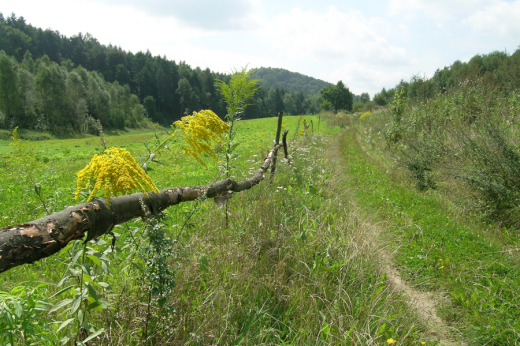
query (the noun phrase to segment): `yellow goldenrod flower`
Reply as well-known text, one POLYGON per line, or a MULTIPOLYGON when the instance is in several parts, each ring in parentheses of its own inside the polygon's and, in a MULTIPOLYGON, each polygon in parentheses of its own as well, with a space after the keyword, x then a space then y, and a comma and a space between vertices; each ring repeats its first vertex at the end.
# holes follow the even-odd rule
POLYGON ((89 164, 83 169, 77 173, 77 188, 75 197, 76 201, 83 188, 88 189, 93 181, 95 182, 91 192, 87 200, 88 203, 97 191, 103 189, 105 198, 107 199, 107 207, 110 208, 110 198, 119 194, 128 194, 138 187, 148 196, 147 191, 153 191, 158 192, 157 188, 150 178, 126 149, 114 148, 106 149, 104 155, 94 155, 89 164))
POLYGON ((394 339, 391 338, 387 340, 388 345, 389 344, 392 344, 396 342, 394 339))
POLYGON ((361 120, 367 116, 373 114, 369 111, 368 111, 364 113, 360 116, 360 120, 361 120))
POLYGON ((182 117, 181 120, 175 122, 174 125, 183 131, 185 140, 191 148, 184 149, 185 154, 193 157, 207 168, 206 164, 202 160, 199 156, 199 154, 206 153, 218 160, 210 145, 213 142, 222 143, 222 136, 229 131, 229 125, 223 121, 211 110, 202 110, 199 112, 193 112, 193 115, 182 117))

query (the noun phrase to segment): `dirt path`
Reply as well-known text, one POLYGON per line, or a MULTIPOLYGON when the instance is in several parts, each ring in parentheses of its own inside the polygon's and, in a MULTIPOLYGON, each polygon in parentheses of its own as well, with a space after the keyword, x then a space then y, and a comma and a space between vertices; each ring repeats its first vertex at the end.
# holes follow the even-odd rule
MULTIPOLYGON (((437 309, 437 304, 444 299, 440 293, 436 292, 426 292, 418 290, 414 287, 403 280, 399 272, 393 264, 392 255, 382 239, 388 238, 388 234, 384 234, 384 228, 371 223, 366 218, 365 223, 366 229, 369 229, 368 240, 373 243, 374 248, 378 249, 378 258, 383 269, 393 290, 404 292, 408 298, 408 303, 412 310, 416 311, 417 315, 421 322, 427 326, 430 340, 438 342, 439 345, 450 346, 467 345, 461 341, 456 341, 454 336, 460 334, 456 329, 450 328, 446 322, 440 318, 437 309)), ((336 158, 342 158, 337 170, 346 176, 343 167, 346 163, 344 156, 341 152, 340 145, 334 146, 332 155, 336 158)), ((358 143, 369 158, 374 158, 358 143)), ((355 206, 355 200, 351 199, 352 202, 355 206)))
MULTIPOLYGON (((438 292, 425 292, 416 289, 401 278, 399 271, 395 269, 393 265, 392 256, 385 247, 381 247, 378 253, 381 265, 386 273, 388 281, 393 289, 404 292, 408 298, 408 303, 411 308, 417 312, 418 316, 424 324, 428 327, 430 336, 438 341, 440 345, 450 346, 461 345, 467 345, 459 341, 454 341, 452 335, 459 334, 458 331, 452 329, 439 317, 437 309, 437 303, 444 299, 438 292)), ((377 234, 382 230, 374 232, 375 239, 378 239, 377 234)), ((377 227, 372 227, 372 229, 377 229, 377 227)))

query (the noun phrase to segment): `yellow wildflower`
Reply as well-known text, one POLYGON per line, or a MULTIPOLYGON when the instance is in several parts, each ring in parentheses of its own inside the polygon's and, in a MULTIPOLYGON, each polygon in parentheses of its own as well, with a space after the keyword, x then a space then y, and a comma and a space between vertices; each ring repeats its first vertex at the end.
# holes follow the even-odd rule
POLYGON ((199 156, 199 154, 206 153, 218 160, 216 155, 210 146, 211 142, 215 142, 222 143, 222 136, 229 131, 229 125, 223 121, 211 110, 202 110, 199 112, 193 112, 193 115, 182 117, 181 120, 175 122, 174 125, 183 131, 185 139, 191 148, 184 149, 185 154, 193 157, 201 163, 207 168, 206 164, 202 160, 199 156))
POLYGON ((368 111, 364 113, 360 116, 360 120, 364 119, 365 117, 372 114, 370 111, 368 111))
POLYGON ((260 135, 263 136, 266 134, 264 132, 260 132, 260 135))
POLYGON ((3 220, 4 218, 4 220, 9 218, 7 217, 9 216, 4 216, 3 220))
POLYGON ((391 338, 387 340, 388 345, 389 344, 392 344, 396 342, 394 339, 391 338))
POLYGON ((77 188, 75 196, 76 201, 83 188, 88 189, 93 181, 95 181, 94 186, 88 198, 87 202, 89 202, 97 191, 103 189, 105 198, 107 199, 107 207, 110 208, 110 198, 119 194, 128 194, 138 187, 148 196, 147 191, 153 191, 158 192, 157 188, 150 178, 138 164, 126 149, 114 148, 106 149, 104 155, 94 155, 89 164, 83 169, 77 173, 77 188))
POLYGON ((426 343, 425 342, 421 342, 421 345, 425 345, 426 343))

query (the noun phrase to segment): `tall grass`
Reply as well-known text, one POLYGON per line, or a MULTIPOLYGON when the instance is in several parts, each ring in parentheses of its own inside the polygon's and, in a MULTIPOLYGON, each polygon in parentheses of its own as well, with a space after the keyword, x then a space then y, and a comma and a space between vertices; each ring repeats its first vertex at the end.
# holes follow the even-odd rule
POLYGON ((520 205, 520 187, 516 178, 520 172, 520 164, 518 140, 520 119, 520 91, 504 94, 488 83, 485 83, 480 79, 462 81, 455 87, 426 101, 413 101, 408 104, 400 122, 400 138, 393 142, 383 139, 392 129, 391 110, 383 110, 359 121, 359 125, 366 131, 366 140, 381 151, 386 150, 403 166, 407 167, 419 190, 435 189, 439 188, 448 192, 457 201, 474 206, 473 210, 504 224, 516 228, 520 227, 520 218, 516 217, 517 209, 520 205))
POLYGON ((520 148, 518 142, 520 114, 520 98, 517 93, 504 94, 478 79, 463 82, 427 101, 409 102, 399 122, 399 138, 387 136, 396 129, 391 110, 382 110, 355 122, 359 137, 353 129, 350 140, 358 144, 350 144, 352 172, 358 179, 360 196, 369 208, 381 210, 385 218, 396 225, 389 230, 401 240, 394 258, 409 281, 442 292, 447 300, 439 306, 442 317, 461 331, 465 339, 474 344, 515 344, 520 334, 520 316, 518 312, 520 273, 517 250, 520 243, 518 209, 520 205, 518 177, 520 173, 520 148), (355 146, 362 146, 370 155, 369 159, 356 151, 355 146))
MULTIPOLYGON (((266 179, 260 186, 234 196, 230 204, 230 226, 226 228, 223 210, 210 200, 169 208, 158 221, 134 221, 113 229, 117 239, 113 250, 111 235, 88 244, 82 256, 83 243, 75 243, 56 256, 42 260, 33 265, 15 268, 1 275, 0 291, 6 292, 1 316, 8 316, 17 304, 25 308, 38 298, 46 309, 23 308, 36 324, 32 329, 10 326, 14 344, 47 344, 70 343, 101 331, 91 342, 101 345, 134 345, 278 344, 295 345, 320 344, 386 344, 388 339, 418 341, 423 340, 423 329, 399 292, 391 289, 377 258, 378 245, 369 240, 367 226, 358 210, 349 203, 349 194, 341 186, 341 177, 327 157, 327 149, 333 145, 327 137, 316 133, 305 133, 290 142, 291 163, 280 161, 272 185, 266 179), (44 339, 22 339, 21 334, 31 335, 31 331, 44 339), (81 292, 80 306, 73 305, 75 297, 81 292), (81 286, 88 283, 92 286, 82 294, 81 286), (83 325, 76 317, 80 309, 83 325)), ((262 134, 274 127, 275 119, 240 122, 242 148, 238 179, 259 166, 270 141, 262 134)), ((161 157, 169 165, 155 166, 150 173, 159 186, 193 185, 211 181, 211 172, 183 163, 174 151, 161 157)), ((70 162, 66 169, 73 172, 81 167, 88 154, 80 151, 76 162, 53 156, 42 168, 44 184, 54 183, 56 195, 54 208, 61 209, 72 196, 73 184, 57 172, 59 165, 70 162)), ((32 205, 37 203, 21 180, 16 186, 15 171, 2 175, 2 194, 17 197, 20 213, 16 217, 17 206, 9 202, 2 224, 30 219, 42 212, 19 202, 30 199, 32 205)), ((297 126, 299 118, 287 118, 284 122, 289 131, 297 126)))

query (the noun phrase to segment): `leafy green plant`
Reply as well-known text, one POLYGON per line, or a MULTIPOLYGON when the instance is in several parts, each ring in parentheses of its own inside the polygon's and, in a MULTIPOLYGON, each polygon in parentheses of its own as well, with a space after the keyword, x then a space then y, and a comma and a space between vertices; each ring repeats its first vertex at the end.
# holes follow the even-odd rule
MULTIPOLYGON (((245 109, 248 105, 246 102, 255 94, 258 89, 257 85, 259 81, 252 79, 248 79, 251 71, 247 72, 247 65, 239 71, 235 70, 228 84, 221 80, 215 81, 215 86, 223 96, 223 98, 227 105, 226 109, 227 111, 225 118, 229 126, 229 131, 226 137, 225 164, 222 166, 223 174, 226 178, 230 178, 232 169, 234 169, 234 162, 239 156, 236 150, 239 144, 236 140, 236 123, 241 120, 245 109)), ((228 202, 226 199, 226 226, 229 227, 228 202)))
POLYGON ((171 237, 163 221, 165 216, 160 214, 153 216, 142 202, 145 225, 144 233, 145 241, 139 249, 139 256, 144 262, 144 266, 140 268, 141 276, 141 281, 147 284, 147 288, 146 315, 144 319, 144 324, 142 332, 142 340, 146 343, 151 334, 152 329, 160 334, 168 333, 170 327, 163 323, 162 318, 171 316, 175 311, 174 306, 167 304, 169 299, 175 286, 175 271, 176 267, 175 263, 177 259, 175 246, 178 240, 171 237))
POLYGON ((112 291, 111 285, 105 281, 109 274, 110 254, 114 248, 106 247, 106 242, 102 239, 97 239, 89 246, 77 240, 70 248, 71 259, 63 276, 57 285, 58 291, 52 297, 64 295, 71 298, 64 298, 52 308, 50 312, 65 310, 71 317, 60 324, 57 333, 71 325, 70 332, 59 340, 63 346, 73 339, 78 345, 83 345, 103 333, 104 328, 96 328, 89 320, 89 316, 94 311, 101 312, 111 306, 110 302, 102 296, 112 291))
POLYGON ((235 142, 237 132, 235 128, 236 123, 241 120, 245 109, 248 105, 246 102, 253 96, 258 89, 257 85, 259 81, 257 80, 248 79, 251 71, 247 72, 247 66, 238 71, 234 71, 228 84, 221 80, 215 81, 215 86, 223 96, 223 98, 227 105, 226 109, 227 111, 225 118, 229 126, 229 131, 227 135, 227 143, 225 157, 224 173, 226 177, 230 177, 232 168, 233 161, 237 159, 238 155, 235 151, 239 143, 235 142))
POLYGON ((406 92, 406 88, 402 87, 400 91, 396 89, 393 100, 390 106, 392 113, 392 122, 389 129, 386 134, 387 141, 394 143, 398 142, 402 137, 403 128, 402 127, 402 120, 405 109, 407 102, 406 92))
POLYGON ((32 288, 21 285, 15 287, 8 292, 4 292, 0 291, 0 343, 3 345, 9 345, 14 346, 16 341, 24 345, 38 344, 44 342, 51 344, 55 340, 51 328, 44 322, 45 316, 54 305, 42 298, 47 284, 40 284, 32 288))
POLYGON ((465 151, 471 159, 472 165, 459 177, 470 186, 480 195, 487 213, 495 219, 509 225, 520 226, 520 217, 516 215, 520 209, 520 155, 518 151, 518 146, 514 145, 512 140, 508 140, 504 134, 508 133, 493 123, 478 123, 479 129, 473 136, 466 135, 461 138, 465 151))

